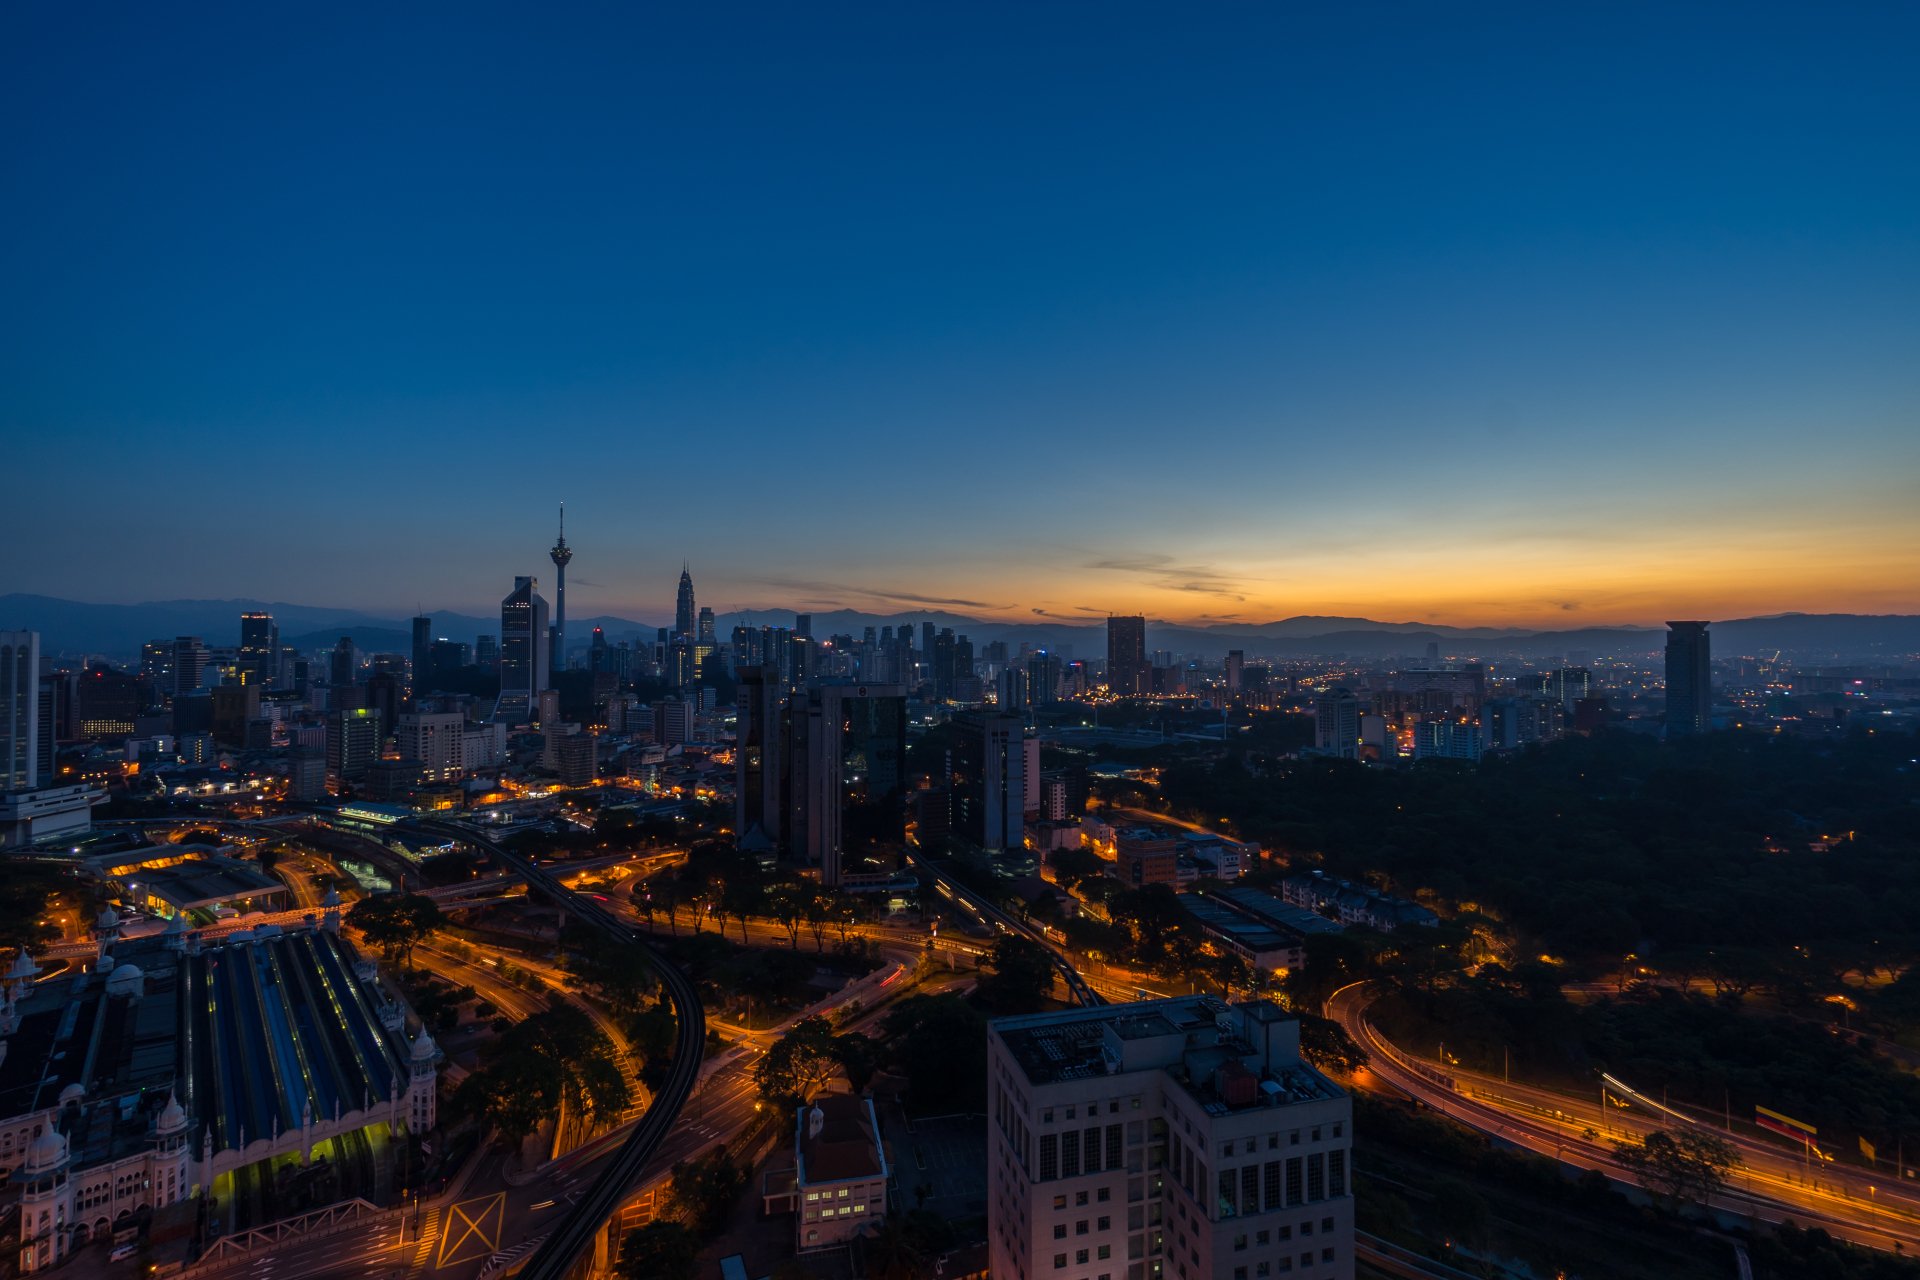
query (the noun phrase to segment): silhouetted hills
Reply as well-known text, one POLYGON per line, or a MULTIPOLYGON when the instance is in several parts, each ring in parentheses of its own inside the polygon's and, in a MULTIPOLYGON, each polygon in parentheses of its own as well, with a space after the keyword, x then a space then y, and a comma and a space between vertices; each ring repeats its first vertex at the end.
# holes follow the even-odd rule
MULTIPOLYGON (((1576 652, 1597 656, 1653 653, 1663 646, 1663 627, 1600 627, 1545 631, 1477 628, 1324 616, 1300 616, 1267 622, 1195 626, 1149 621, 1149 647, 1214 658, 1239 648, 1251 658, 1337 655, 1373 659, 1423 656, 1430 642, 1450 658, 1557 657, 1576 652)), ((361 610, 248 600, 170 600, 127 605, 85 603, 38 595, 0 594, 0 629, 38 629, 47 654, 100 653, 125 658, 149 640, 192 633, 215 645, 237 643, 240 613, 260 609, 275 615, 284 644, 305 650, 331 647, 341 634, 350 635, 363 651, 406 652, 410 645, 410 622, 361 610)), ((1811 660, 1887 660, 1920 653, 1920 615, 1783 614, 1714 622, 1713 632, 1717 654, 1793 652, 1811 660)), ((1105 623, 1100 617, 1081 623, 1050 618, 1005 622, 925 609, 885 615, 838 610, 812 613, 814 635, 861 634, 866 626, 952 627, 980 646, 998 640, 1070 649, 1074 657, 1099 658, 1105 653, 1105 623)), ((570 643, 583 643, 595 625, 603 627, 611 643, 652 638, 659 624, 605 615, 569 619, 570 643)), ((479 634, 498 632, 498 617, 433 611, 434 635, 470 642, 479 634)), ((723 642, 736 625, 793 626, 791 610, 756 610, 718 615, 717 628, 723 642)))

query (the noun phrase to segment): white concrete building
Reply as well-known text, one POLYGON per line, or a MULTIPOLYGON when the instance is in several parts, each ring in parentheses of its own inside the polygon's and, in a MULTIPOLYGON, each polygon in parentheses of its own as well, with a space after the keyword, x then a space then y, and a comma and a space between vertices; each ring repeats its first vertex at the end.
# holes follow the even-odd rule
POLYGON ((1181 998, 995 1020, 989 1030, 989 1241, 991 1274, 1000 1280, 1347 1280, 1355 1274, 1351 1099, 1299 1056, 1299 1022, 1267 1001, 1228 1006, 1212 997, 1181 998))

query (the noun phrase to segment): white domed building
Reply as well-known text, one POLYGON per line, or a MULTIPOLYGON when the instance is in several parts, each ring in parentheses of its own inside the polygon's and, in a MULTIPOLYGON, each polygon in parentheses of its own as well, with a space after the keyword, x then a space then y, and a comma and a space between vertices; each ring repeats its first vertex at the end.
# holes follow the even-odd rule
POLYGON ((390 1004, 349 944, 323 926, 200 946, 180 931, 106 945, 94 969, 45 977, 24 953, 0 977, 0 1163, 22 1190, 20 1270, 46 1270, 103 1235, 164 1215, 191 1214, 187 1201, 203 1194, 220 1233, 264 1224, 291 1211, 278 1191, 287 1168, 314 1169, 341 1198, 372 1194, 399 1155, 402 1134, 423 1134, 436 1125, 439 1049, 424 1030, 410 1040, 389 1018, 390 1004))

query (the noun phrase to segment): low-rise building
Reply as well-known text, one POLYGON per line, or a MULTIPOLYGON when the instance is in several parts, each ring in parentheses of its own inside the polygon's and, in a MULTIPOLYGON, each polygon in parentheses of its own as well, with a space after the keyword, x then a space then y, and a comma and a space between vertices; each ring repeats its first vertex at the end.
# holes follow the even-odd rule
POLYGON ((803 1253, 839 1247, 866 1231, 876 1230, 885 1217, 888 1168, 872 1101, 852 1094, 826 1094, 799 1110, 796 1125, 796 1158, 794 1196, 797 1209, 796 1249, 803 1253))

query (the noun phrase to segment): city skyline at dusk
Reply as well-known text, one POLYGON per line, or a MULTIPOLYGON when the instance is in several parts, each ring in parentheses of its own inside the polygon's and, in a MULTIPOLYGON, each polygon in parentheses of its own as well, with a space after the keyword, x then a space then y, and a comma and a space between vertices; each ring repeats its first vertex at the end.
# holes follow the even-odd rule
POLYGON ((0 1275, 110 1280, 1336 1280, 1920 1280, 1920 583, 1920 6, 1751 4, 772 5, 171 7, 25 2, 0 19, 0 983, 0 1275))
POLYGON ((1474 625, 1595 625, 1791 611, 1920 612, 1920 437, 1910 355, 1920 337, 1920 255, 1904 215, 1919 195, 1909 13, 1882 9, 1816 28, 1790 8, 1753 7, 1734 28, 1710 10, 1661 10, 1656 35, 1577 13, 1211 16, 1174 25, 1145 8, 1092 28, 1068 14, 762 16, 740 27, 684 15, 459 27, 403 16, 375 43, 342 18, 287 33, 274 15, 85 18, 49 8, 14 14, 1 89, 11 170, 35 199, 12 208, 0 260, 13 302, 0 321, 0 434, 36 482, 9 504, 0 577, 10 589, 94 601, 278 597, 366 610, 483 609, 545 560, 555 503, 570 504, 573 612, 661 617, 683 558, 720 609, 935 607, 1000 619, 1132 609, 1186 623, 1327 614, 1474 625), (74 460, 102 449, 127 461, 107 473, 74 460))

